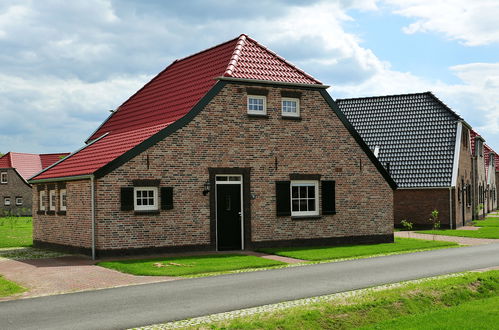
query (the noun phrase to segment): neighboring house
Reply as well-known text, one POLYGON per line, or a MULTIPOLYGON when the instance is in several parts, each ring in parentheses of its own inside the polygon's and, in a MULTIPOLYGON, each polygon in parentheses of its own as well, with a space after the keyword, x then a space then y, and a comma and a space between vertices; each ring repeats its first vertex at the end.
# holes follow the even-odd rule
POLYGON ((10 152, 0 157, 0 212, 0 217, 2 214, 25 215, 31 215, 32 203, 32 191, 31 186, 27 181, 30 177, 58 161, 63 157, 70 153, 44 154, 34 154, 10 152))
POLYGON ((496 180, 496 175, 495 171, 496 165, 496 153, 488 145, 484 144, 485 164, 486 183, 485 194, 485 212, 489 213, 497 209, 496 180))
POLYGON ((344 117, 326 91, 326 86, 247 36, 242 36, 174 62, 121 105, 89 138, 85 147, 30 180, 35 185, 34 194, 37 210, 34 216, 34 245, 76 250, 82 252, 103 255, 189 250, 236 250, 263 247, 393 241, 393 190, 396 186, 383 167, 344 117))
POLYGON ((388 171, 399 187, 395 192, 394 205, 395 225, 399 227, 401 220, 407 220, 418 226, 430 226, 429 220, 432 210, 438 210, 442 227, 454 228, 469 224, 472 219, 471 173, 470 126, 459 116, 430 92, 420 93, 335 100, 339 107, 388 171))
POLYGON ((485 141, 482 136, 473 130, 470 130, 470 137, 472 153, 472 164, 473 172, 472 176, 473 196, 473 219, 481 219, 487 214, 486 209, 486 189, 487 185, 486 170, 484 152, 484 143, 485 141))

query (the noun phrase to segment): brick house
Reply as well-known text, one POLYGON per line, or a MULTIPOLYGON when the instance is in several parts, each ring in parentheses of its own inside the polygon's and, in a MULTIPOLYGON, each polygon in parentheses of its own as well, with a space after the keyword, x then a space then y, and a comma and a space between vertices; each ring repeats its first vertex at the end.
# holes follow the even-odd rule
POLYGON ((412 222, 419 227, 432 226, 428 220, 432 211, 438 210, 442 227, 454 228, 469 224, 473 218, 472 163, 470 141, 470 126, 457 114, 430 92, 420 93, 335 100, 339 107, 381 162, 388 170, 398 186, 394 199, 394 211, 395 227, 404 219, 412 222))
POLYGON ((486 180, 485 193, 484 208, 485 213, 489 213, 497 209, 497 194, 496 175, 495 171, 496 167, 496 153, 491 147, 484 143, 484 154, 485 162, 484 160, 486 180))
POLYGON ((121 105, 87 140, 87 145, 56 165, 32 178, 34 197, 38 209, 34 217, 34 245, 75 250, 86 253, 105 255, 187 250, 234 250, 273 246, 332 244, 363 242, 391 242, 393 238, 393 190, 396 186, 386 171, 345 118, 327 92, 324 84, 302 71, 246 35, 237 38, 174 62, 121 105))
POLYGON ((0 158, 0 195, 1 201, 0 216, 3 214, 8 214, 30 216, 32 213, 32 189, 27 180, 32 176, 49 166, 58 161, 63 157, 67 156, 70 153, 40 154, 36 154, 9 152, 0 158))
POLYGON ((474 213, 473 217, 476 219, 481 219, 487 214, 485 205, 487 181, 486 172, 484 146, 485 141, 482 136, 475 131, 471 129, 471 147, 472 151, 473 183, 473 209, 474 213))

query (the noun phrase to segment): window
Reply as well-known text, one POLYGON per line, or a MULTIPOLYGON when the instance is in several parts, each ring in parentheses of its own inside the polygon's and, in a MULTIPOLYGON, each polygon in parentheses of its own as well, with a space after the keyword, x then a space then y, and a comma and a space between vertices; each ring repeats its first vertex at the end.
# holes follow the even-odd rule
POLYGON ((40 190, 39 193, 39 209, 40 211, 44 211, 46 210, 45 203, 46 195, 46 191, 44 190, 40 190))
POLYGON ((66 189, 62 189, 59 191, 60 197, 59 195, 60 207, 60 211, 66 211, 67 209, 67 193, 66 189))
POLYGON ((139 211, 143 211, 158 210, 158 187, 134 187, 134 210, 139 211))
POLYGON ((15 201, 17 206, 23 205, 23 197, 16 197, 15 201))
POLYGON ((4 204, 5 206, 9 206, 11 205, 11 201, 10 197, 4 197, 4 204))
POLYGON ((49 193, 49 210, 51 211, 55 211, 56 207, 56 191, 54 190, 50 190, 49 193))
POLYGON ((318 181, 291 181, 291 215, 294 216, 319 215, 318 200, 318 181))
POLYGON ((266 106, 266 96, 248 95, 247 102, 247 110, 248 114, 265 115, 266 115, 267 111, 266 106))
POLYGON ((0 175, 0 183, 4 184, 8 183, 7 172, 1 172, 0 175))
POLYGON ((300 100, 296 98, 282 98, 282 116, 284 116, 289 117, 287 116, 295 117, 299 117, 300 115, 300 100))

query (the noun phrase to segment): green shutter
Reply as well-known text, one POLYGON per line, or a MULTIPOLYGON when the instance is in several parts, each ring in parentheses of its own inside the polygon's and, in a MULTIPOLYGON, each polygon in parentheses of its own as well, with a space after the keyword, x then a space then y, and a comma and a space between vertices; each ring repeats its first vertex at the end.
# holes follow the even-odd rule
POLYGON ((277 216, 291 216, 291 209, 290 186, 290 181, 276 181, 276 212, 277 216))
POLYGON ((122 187, 121 190, 121 210, 124 211, 129 211, 134 209, 134 188, 132 187, 122 187))
POLYGON ((335 191, 335 181, 321 181, 322 187, 322 214, 325 215, 336 214, 335 191))
POLYGON ((173 209, 173 187, 161 187, 161 209, 164 210, 168 210, 173 209))

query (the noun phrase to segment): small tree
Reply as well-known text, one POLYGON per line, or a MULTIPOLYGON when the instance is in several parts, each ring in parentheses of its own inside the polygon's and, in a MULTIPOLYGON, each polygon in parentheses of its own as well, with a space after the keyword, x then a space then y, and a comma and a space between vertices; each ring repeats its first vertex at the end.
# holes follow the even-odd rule
MULTIPOLYGON (((432 230, 437 230, 440 228, 439 211, 436 209, 431 212, 431 214, 429 220, 432 225, 432 230)), ((435 234, 433 237, 433 240, 435 240, 435 234)))
POLYGON ((401 225, 404 231, 408 231, 408 237, 410 237, 410 232, 413 228, 413 223, 404 219, 402 220, 401 221, 401 225))

